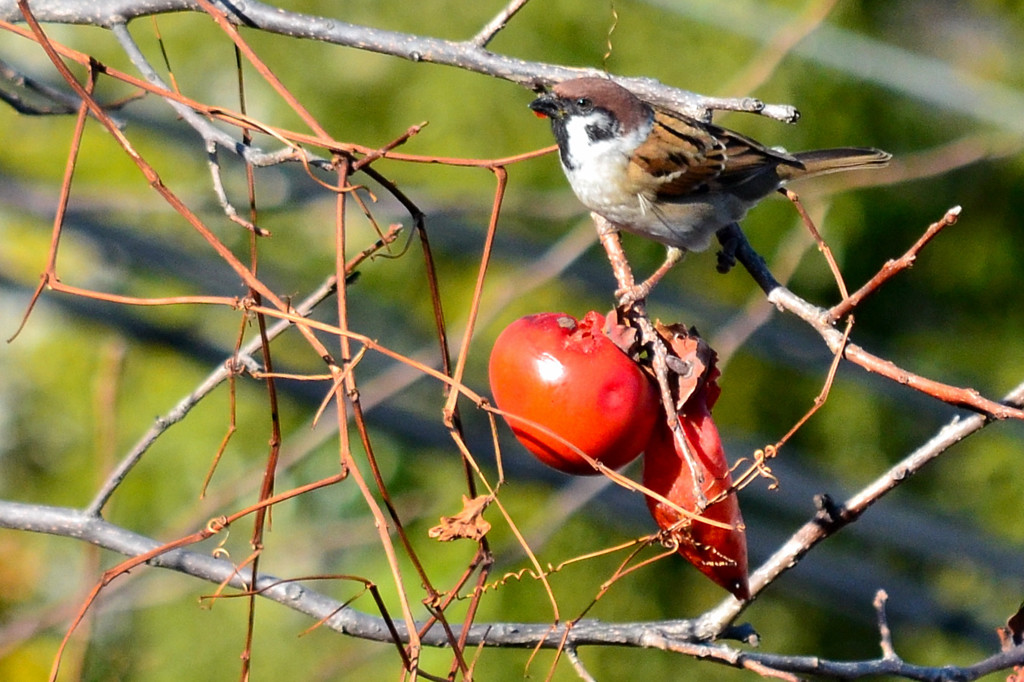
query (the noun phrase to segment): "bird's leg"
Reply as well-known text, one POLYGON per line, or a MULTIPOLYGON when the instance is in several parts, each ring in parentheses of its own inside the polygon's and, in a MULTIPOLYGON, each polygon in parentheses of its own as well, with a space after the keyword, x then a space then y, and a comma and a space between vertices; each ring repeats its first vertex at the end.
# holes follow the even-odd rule
POLYGON ((615 293, 620 305, 628 305, 647 298, 653 288, 685 254, 685 250, 675 247, 668 247, 666 258, 662 265, 641 283, 619 289, 615 293))
POLYGON ((769 294, 781 285, 774 277, 770 271, 763 257, 754 250, 740 228, 738 224, 734 223, 719 230, 716 235, 723 246, 723 251, 728 251, 730 259, 741 264, 765 293, 769 294))
POLYGON ((743 237, 738 224, 734 222, 727 226, 718 230, 716 236, 723 248, 717 253, 717 271, 723 274, 728 273, 736 263, 736 254, 743 241, 743 237))
POLYGON ((685 250, 677 247, 668 247, 666 259, 655 272, 640 284, 636 284, 619 239, 620 226, 593 212, 591 216, 594 222, 601 242, 605 249, 619 286, 615 293, 618 303, 622 307, 628 307, 647 298, 653 288, 685 254, 685 250))

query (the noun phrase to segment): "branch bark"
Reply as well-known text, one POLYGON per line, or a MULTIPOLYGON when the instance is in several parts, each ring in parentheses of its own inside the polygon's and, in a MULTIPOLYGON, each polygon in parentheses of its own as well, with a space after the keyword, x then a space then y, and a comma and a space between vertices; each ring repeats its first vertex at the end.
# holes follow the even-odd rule
MULTIPOLYGON (((939 668, 913 665, 892 657, 861 661, 831 661, 812 656, 791 656, 744 650, 718 642, 705 641, 702 634, 710 621, 728 622, 738 614, 728 607, 739 602, 731 598, 720 607, 695 620, 684 620, 606 623, 592 618, 572 623, 477 623, 470 627, 465 645, 511 648, 577 649, 581 646, 622 646, 655 648, 707 659, 730 667, 762 669, 766 671, 819 674, 848 679, 886 675, 915 680, 973 680, 990 673, 1024 663, 1024 645, 1018 645, 968 666, 939 668)), ((301 579, 284 580, 262 572, 253 577, 250 570, 204 553, 183 549, 175 549, 155 556, 148 565, 176 571, 215 584, 242 590, 251 589, 262 596, 308 616, 339 633, 379 642, 392 642, 389 627, 394 627, 404 642, 409 638, 404 622, 396 621, 389 625, 384 619, 363 613, 301 584, 301 579)), ((73 538, 128 556, 136 556, 156 550, 162 543, 101 519, 70 508, 0 501, 0 527, 73 538)), ((831 527, 832 533, 844 524, 822 524, 818 518, 805 525, 766 566, 774 565, 780 573, 789 567, 780 556, 787 547, 804 547, 791 556, 798 557, 814 544, 806 538, 831 527)), ((442 628, 436 627, 420 635, 420 642, 425 646, 444 647, 451 642, 442 628)), ((748 626, 723 630, 721 637, 757 641, 748 626)), ((766 579, 768 571, 763 567, 752 576, 752 581, 766 579)), ((974 423, 961 438, 984 425, 974 423)), ((868 488, 845 505, 868 494, 868 488)), ((461 637, 461 628, 453 626, 454 633, 461 637)), ((1017 390, 1024 399, 1024 383, 1017 390)), ((940 434, 927 447, 933 447, 940 434)))
MULTIPOLYGON (((507 80, 531 89, 584 75, 607 75, 597 69, 573 68, 510 57, 488 51, 474 37, 462 42, 387 30, 345 22, 334 18, 291 12, 253 0, 249 0, 243 6, 222 2, 213 3, 235 23, 271 33, 324 42, 388 55, 412 61, 450 66, 507 80)), ((39 22, 92 25, 111 29, 141 17, 173 12, 202 12, 200 4, 194 0, 110 0, 102 2, 85 2, 81 0, 32 0, 31 10, 39 22)), ((787 122, 795 122, 800 115, 793 106, 781 104, 766 104, 754 98, 717 98, 665 86, 651 78, 615 78, 621 83, 643 97, 703 117, 713 110, 726 110, 756 113, 787 122)), ((14 0, 0 0, 0 19, 13 23, 24 20, 14 0)))
MULTIPOLYGON (((564 649, 572 656, 583 645, 649 647, 703 657, 734 667, 766 671, 823 674, 849 678, 886 674, 913 679, 970 679, 1024 662, 1024 648, 1019 646, 965 668, 932 668, 910 665, 890 654, 871 661, 839 662, 745 651, 715 640, 734 638, 754 641, 750 628, 733 624, 749 603, 730 598, 697 619, 621 623, 581 620, 568 623, 483 623, 455 631, 464 645, 564 649)), ((800 317, 818 331, 829 348, 866 368, 978 414, 953 420, 929 441, 842 504, 823 498, 819 511, 751 575, 751 587, 755 595, 796 564, 813 547, 858 518, 869 506, 958 442, 997 419, 1024 417, 1024 383, 1013 390, 1002 403, 986 399, 973 391, 947 386, 907 372, 847 341, 834 326, 835 313, 809 303, 781 285, 772 277, 763 260, 747 245, 736 254, 774 304, 800 317)), ((284 11, 258 2, 247 2, 242 9, 227 3, 215 3, 236 24, 296 38, 314 40, 385 54, 408 60, 449 66, 507 80, 532 89, 568 78, 598 72, 512 58, 487 51, 484 46, 505 24, 501 14, 471 40, 454 41, 382 30, 327 18, 284 11)), ((304 586, 300 579, 281 579, 265 573, 256 573, 201 552, 176 548, 156 555, 149 564, 238 589, 255 589, 258 594, 314 618, 339 633, 375 641, 394 641, 393 627, 404 642, 415 636, 407 622, 394 622, 359 611, 304 586)), ((151 442, 149 433, 85 511, 0 500, 0 527, 75 538, 127 556, 139 556, 160 549, 160 542, 103 520, 98 513, 127 471, 151 442)), ((132 19, 168 12, 204 12, 201 2, 186 0, 114 0, 100 3, 80 0, 32 0, 30 8, 39 21, 100 26, 110 29, 137 69, 159 88, 167 88, 134 42, 127 26, 132 19)), ((796 120, 796 110, 784 105, 765 105, 757 100, 712 98, 664 86, 651 79, 617 79, 645 98, 704 117, 714 108, 753 112, 788 121, 796 120)), ((246 157, 247 148, 218 130, 189 106, 167 99, 202 136, 246 157)), ((437 626, 419 634, 423 645, 442 647, 452 645, 452 635, 437 626)), ((207 384, 184 401, 181 415, 227 374, 227 369, 214 372, 207 384)), ((11 22, 23 20, 15 0, 0 0, 0 18, 11 22)), ((151 435, 155 440, 168 424, 158 424, 151 435)), ((524 3, 510 2, 508 17, 524 3)))
POLYGON ((879 374, 951 405, 976 412, 990 419, 1024 419, 1024 412, 1020 406, 988 399, 973 389, 952 386, 915 374, 869 352, 856 344, 849 342, 844 333, 834 326, 835 319, 831 311, 808 302, 778 282, 770 272, 764 259, 752 248, 740 229, 736 227, 720 233, 720 239, 728 242, 736 257, 767 296, 768 300, 780 309, 794 314, 819 333, 832 353, 842 353, 843 357, 870 372, 879 374))

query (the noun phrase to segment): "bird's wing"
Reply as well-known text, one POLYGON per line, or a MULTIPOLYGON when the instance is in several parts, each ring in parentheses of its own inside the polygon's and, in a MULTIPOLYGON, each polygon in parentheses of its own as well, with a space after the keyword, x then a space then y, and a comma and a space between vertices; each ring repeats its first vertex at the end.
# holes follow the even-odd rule
POLYGON ((663 109, 655 108, 652 132, 646 141, 637 148, 629 169, 631 180, 644 188, 645 192, 665 200, 704 192, 735 189, 743 193, 742 185, 750 183, 751 194, 765 195, 778 185, 775 169, 779 164, 799 167, 803 165, 795 157, 769 149, 746 136, 663 109))

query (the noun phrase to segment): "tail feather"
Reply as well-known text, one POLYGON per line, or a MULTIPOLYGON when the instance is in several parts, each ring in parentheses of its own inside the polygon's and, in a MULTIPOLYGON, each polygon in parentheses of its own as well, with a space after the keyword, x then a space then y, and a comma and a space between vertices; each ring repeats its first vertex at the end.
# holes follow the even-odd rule
POLYGON ((851 147, 816 150, 796 153, 792 155, 800 162, 800 166, 791 166, 783 165, 778 168, 779 175, 785 180, 821 175, 829 173, 862 168, 878 168, 886 166, 893 155, 886 152, 872 148, 861 148, 851 147))

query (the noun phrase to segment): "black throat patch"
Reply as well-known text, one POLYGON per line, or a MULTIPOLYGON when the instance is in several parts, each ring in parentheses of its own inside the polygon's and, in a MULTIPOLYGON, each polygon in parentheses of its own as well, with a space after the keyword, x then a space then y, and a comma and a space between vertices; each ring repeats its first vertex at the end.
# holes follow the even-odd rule
POLYGON ((611 121, 604 121, 606 122, 588 124, 585 128, 589 141, 594 142, 610 139, 617 134, 616 126, 611 125, 611 121))
MULTIPOLYGON (((585 126, 584 130, 587 136, 587 145, 614 138, 619 132, 619 126, 610 115, 604 115, 599 120, 585 126)), ((577 165, 572 158, 569 142, 569 138, 564 119, 551 118, 551 123, 554 136, 558 145, 562 166, 569 170, 577 170, 577 165)))
POLYGON ((572 160, 568 147, 568 134, 563 119, 551 118, 551 123, 552 131, 557 143, 561 162, 564 168, 575 171, 576 167, 572 160))

